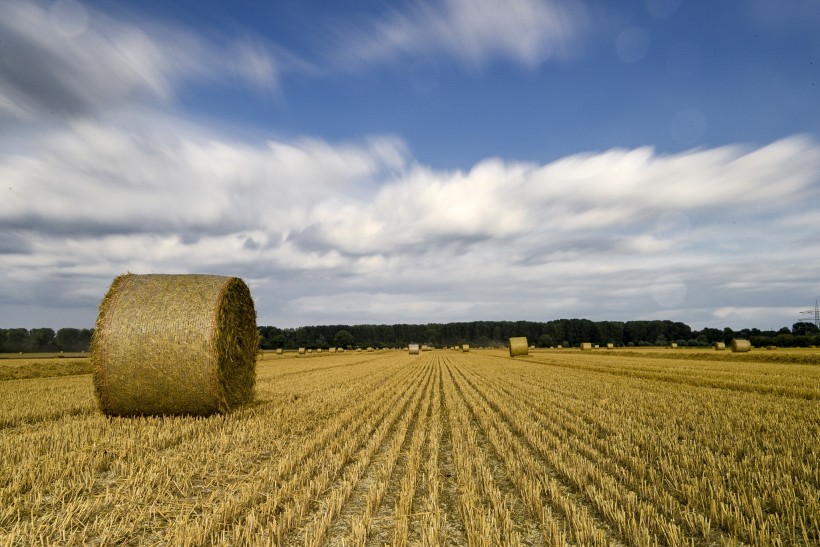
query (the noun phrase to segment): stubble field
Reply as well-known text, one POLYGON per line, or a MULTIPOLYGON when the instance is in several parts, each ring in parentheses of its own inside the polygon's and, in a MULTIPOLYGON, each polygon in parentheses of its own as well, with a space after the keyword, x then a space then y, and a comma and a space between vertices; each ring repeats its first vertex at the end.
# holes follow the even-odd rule
POLYGON ((257 391, 254 403, 228 415, 208 418, 105 418, 98 410, 84 360, 41 366, 23 361, 0 362, 0 544, 313 545, 820 545, 820 370, 816 354, 756 351, 743 355, 702 351, 538 351, 514 360, 497 350, 461 352, 437 350, 416 356, 395 352, 263 356, 257 364, 257 391))

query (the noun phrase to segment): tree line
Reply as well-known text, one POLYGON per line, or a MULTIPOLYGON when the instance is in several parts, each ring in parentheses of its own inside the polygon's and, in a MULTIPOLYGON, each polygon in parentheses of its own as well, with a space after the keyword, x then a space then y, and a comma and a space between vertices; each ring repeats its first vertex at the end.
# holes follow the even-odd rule
MULTIPOLYGON (((539 347, 575 346, 584 341, 602 345, 611 343, 618 347, 661 346, 674 342, 681 346, 708 346, 720 341, 730 343, 733 338, 749 339, 754 346, 803 347, 820 345, 820 330, 811 322, 796 322, 791 329, 784 327, 776 331, 762 331, 756 328, 734 331, 730 328, 693 330, 687 324, 665 320, 637 321, 593 321, 586 319, 559 319, 545 322, 523 321, 484 321, 420 324, 307 326, 283 329, 272 326, 258 326, 261 349, 295 349, 301 347, 316 349, 334 347, 398 347, 413 343, 441 346, 468 344, 475 346, 504 346, 510 337, 525 335, 530 343, 539 347)), ((56 331, 50 328, 14 329, 0 329, 0 353, 69 351, 74 352, 89 350, 93 329, 62 328, 56 331)))
POLYGON ((37 328, 33 329, 17 328, 10 329, 0 329, 0 353, 35 352, 50 352, 63 351, 74 352, 87 351, 89 348, 93 329, 62 328, 56 331, 50 328, 37 328))
POLYGON ((611 343, 618 347, 667 345, 674 342, 681 346, 709 346, 720 341, 729 344, 734 337, 748 339, 756 346, 803 347, 820 344, 820 330, 812 323, 796 322, 791 329, 784 327, 778 331, 764 331, 754 328, 735 331, 727 327, 723 329, 707 328, 698 331, 681 322, 665 320, 635 321, 593 321, 586 319, 559 319, 545 322, 523 321, 484 321, 418 324, 370 325, 336 325, 310 326, 282 329, 271 326, 259 327, 261 349, 278 349, 345 347, 398 347, 413 343, 441 346, 468 344, 475 346, 504 346, 511 336, 526 336, 530 343, 539 347, 575 346, 584 341, 602 345, 611 343))

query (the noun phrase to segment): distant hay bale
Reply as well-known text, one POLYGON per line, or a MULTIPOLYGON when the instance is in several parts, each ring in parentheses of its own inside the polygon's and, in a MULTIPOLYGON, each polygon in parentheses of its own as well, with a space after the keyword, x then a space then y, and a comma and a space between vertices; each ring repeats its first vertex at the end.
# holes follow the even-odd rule
POLYGON ((305 354, 306 352, 306 348, 302 347, 298 348, 298 354, 301 355, 305 354))
POLYGON ((766 350, 776 350, 777 348, 777 346, 771 345, 767 346, 766 345, 766 350))
POLYGON ((374 350, 374 348, 372 347, 367 347, 367 352, 373 352, 374 350))
POLYGON ((309 348, 308 350, 307 348, 307 353, 312 353, 313 350, 309 348))
POLYGON ((670 345, 670 349, 676 349, 678 348, 678 344, 674 342, 673 341, 670 345))
POLYGON ((612 343, 607 343, 606 346, 608 350, 614 349, 614 344, 612 343))
POLYGON ((726 346, 724 342, 715 342, 714 345, 714 349, 717 351, 722 351, 726 349, 726 346))
POLYGON ((529 352, 529 347, 528 342, 526 337, 510 337, 509 340, 509 351, 510 357, 523 356, 527 356, 529 352))
POLYGON ((462 352, 468 352, 470 351, 470 347, 469 344, 463 344, 461 348, 462 352))
POLYGON ((731 346, 733 353, 743 353, 748 352, 752 350, 751 344, 748 340, 740 339, 733 339, 731 346))
POLYGON ((283 350, 282 348, 278 348, 277 350, 276 348, 276 353, 277 355, 281 355, 283 354, 283 350))
POLYGON ((328 349, 329 353, 336 353, 337 349, 336 347, 332 347, 328 349))
POLYGON ((410 355, 419 355, 420 353, 420 349, 419 344, 409 344, 408 349, 410 355))
POLYGON ((594 344, 593 348, 595 349, 599 349, 600 348, 599 344, 594 344))
POLYGON ((115 278, 101 304, 91 345, 91 358, 94 386, 102 413, 115 416, 162 415, 207 415, 226 412, 252 399, 256 373, 255 365, 259 342, 254 305, 247 285, 240 278, 210 275, 125 274, 115 278))
POLYGON ((317 353, 322 353, 322 349, 320 348, 318 348, 317 351, 317 353))
POLYGON ((557 349, 562 349, 563 347, 563 346, 559 344, 558 346, 557 344, 557 349))
POLYGON ((580 343, 580 349, 583 351, 587 351, 592 350, 592 344, 588 342, 584 342, 580 343))

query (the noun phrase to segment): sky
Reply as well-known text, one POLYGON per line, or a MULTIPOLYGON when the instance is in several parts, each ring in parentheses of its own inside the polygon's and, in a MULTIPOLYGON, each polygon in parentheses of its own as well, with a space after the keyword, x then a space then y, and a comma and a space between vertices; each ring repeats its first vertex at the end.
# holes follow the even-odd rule
POLYGON ((300 325, 557 319, 628 320, 670 319, 694 327, 777 329, 797 322, 820 296, 820 6, 819 0, 752 0, 737 2, 670 0, 621 1, 451 0, 406 2, 316 1, 5 1, 0 22, 0 328, 93 327, 102 297, 120 273, 208 273, 241 277, 252 289, 259 324, 293 328, 300 325))

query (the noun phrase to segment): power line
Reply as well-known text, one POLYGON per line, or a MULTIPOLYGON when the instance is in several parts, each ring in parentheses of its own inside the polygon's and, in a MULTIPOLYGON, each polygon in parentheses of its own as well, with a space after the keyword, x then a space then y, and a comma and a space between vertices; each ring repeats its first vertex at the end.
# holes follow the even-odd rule
POLYGON ((814 323, 820 329, 820 306, 817 301, 816 299, 814 309, 805 310, 798 313, 801 315, 800 321, 805 322, 814 323))

